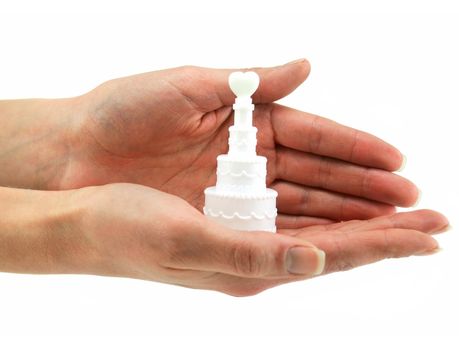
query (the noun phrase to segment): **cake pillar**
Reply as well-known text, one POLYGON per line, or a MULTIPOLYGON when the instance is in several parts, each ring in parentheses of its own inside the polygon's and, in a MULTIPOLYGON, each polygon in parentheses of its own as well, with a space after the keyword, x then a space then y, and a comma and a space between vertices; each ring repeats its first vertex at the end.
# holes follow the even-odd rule
POLYGON ((242 98, 236 98, 235 104, 233 104, 233 108, 235 116, 234 119, 234 124, 237 128, 237 126, 244 127, 252 126, 252 113, 255 107, 252 103, 252 99, 249 97, 242 98))

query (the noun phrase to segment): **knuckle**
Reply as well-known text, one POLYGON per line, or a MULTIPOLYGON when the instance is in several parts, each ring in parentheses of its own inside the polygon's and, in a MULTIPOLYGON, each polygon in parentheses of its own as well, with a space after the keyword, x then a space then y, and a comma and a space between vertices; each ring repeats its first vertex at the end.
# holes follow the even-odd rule
POLYGON ((356 147, 358 144, 359 135, 360 135, 359 131, 354 129, 353 131, 352 129, 351 144, 349 148, 348 158, 350 162, 353 162, 355 159, 356 147))
POLYGON ((371 193, 372 181, 372 177, 374 173, 373 169, 368 168, 366 169, 365 169, 362 178, 361 176, 360 192, 361 196, 365 196, 371 193))
POLYGON ((266 254, 261 252, 248 242, 239 242, 234 245, 232 249, 231 256, 232 262, 234 269, 238 274, 246 276, 257 276, 261 275, 263 267, 266 262, 266 254))
POLYGON ((348 256, 347 252, 344 251, 341 243, 341 239, 347 239, 347 233, 343 233, 339 236, 332 235, 331 244, 333 244, 336 252, 332 259, 327 261, 325 269, 325 273, 337 272, 341 272, 350 270, 356 267, 352 260, 352 258, 348 256))
POLYGON ((354 268, 354 264, 350 261, 346 259, 338 259, 333 262, 334 263, 329 264, 328 268, 326 270, 327 273, 332 272, 342 272, 350 270, 354 268))
POLYGON ((391 234, 392 230, 388 229, 384 229, 383 232, 383 241, 381 249, 384 255, 388 258, 395 258, 399 257, 397 253, 394 249, 394 245, 392 243, 392 236, 391 234))
POLYGON ((309 136, 309 151, 315 153, 319 153, 322 143, 322 138, 323 134, 322 133, 321 118, 317 116, 315 116, 312 121, 311 124, 309 136))
POLYGON ((183 266, 191 262, 199 253, 200 248, 197 242, 200 240, 200 227, 196 222, 196 224, 191 221, 185 221, 177 219, 172 221, 168 227, 161 240, 161 257, 162 263, 166 266, 172 267, 183 266))
POLYGON ((302 208, 308 208, 310 204, 311 200, 311 190, 306 188, 304 190, 303 188, 302 194, 301 192, 299 203, 302 208))
POLYGON ((325 157, 321 157, 320 159, 320 163, 319 168, 317 175, 317 182, 320 187, 325 188, 329 188, 330 186, 330 182, 332 179, 332 161, 329 159, 325 157))
POLYGON ((185 76, 193 76, 199 73, 199 67, 192 65, 184 65, 177 68, 178 72, 182 73, 185 76))
POLYGON ((184 262, 185 258, 185 248, 181 242, 179 238, 174 235, 169 237, 163 242, 162 247, 163 247, 161 257, 162 263, 168 267, 172 267, 180 265, 184 262))

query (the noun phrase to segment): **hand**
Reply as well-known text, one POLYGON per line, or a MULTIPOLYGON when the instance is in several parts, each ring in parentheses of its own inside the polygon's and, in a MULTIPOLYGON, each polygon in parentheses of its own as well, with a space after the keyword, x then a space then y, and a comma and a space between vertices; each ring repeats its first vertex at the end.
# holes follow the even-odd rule
MULTIPOLYGON (((232 105, 234 96, 228 87, 227 80, 230 70, 183 67, 112 80, 81 97, 72 106, 78 105, 83 117, 74 119, 67 147, 69 153, 61 163, 66 165, 59 171, 53 171, 54 177, 47 187, 53 189, 66 189, 117 182, 127 182, 146 185, 181 197, 201 211, 203 206, 203 190, 216 182, 216 156, 227 152, 228 127, 232 124, 232 105)), ((253 98, 257 104, 253 121, 258 129, 258 153, 268 158, 268 173, 267 184, 277 190, 279 214, 277 224, 278 228, 295 228, 341 220, 362 219, 394 213, 394 206, 410 206, 417 200, 418 190, 410 181, 392 173, 402 165, 402 156, 398 150, 372 135, 340 125, 330 120, 272 103, 290 93, 306 79, 310 69, 307 60, 273 68, 254 69, 261 77, 260 87, 253 98)))
POLYGON ((78 190, 81 194, 73 195, 72 204, 78 214, 76 223, 66 236, 71 240, 66 249, 55 249, 68 260, 69 251, 78 252, 74 267, 67 272, 74 272, 129 277, 156 281, 194 288, 215 290, 237 296, 249 296, 280 284, 306 279, 315 275, 344 270, 388 258, 402 257, 417 254, 423 255, 435 252, 438 246, 430 234, 442 231, 449 223, 440 213, 423 210, 360 221, 356 220, 339 224, 317 225, 302 229, 286 229, 277 234, 262 232, 250 232, 236 231, 220 226, 208 219, 182 199, 144 186, 128 184, 112 184, 78 190), (317 248, 326 252, 326 262, 324 267, 324 257, 317 248))

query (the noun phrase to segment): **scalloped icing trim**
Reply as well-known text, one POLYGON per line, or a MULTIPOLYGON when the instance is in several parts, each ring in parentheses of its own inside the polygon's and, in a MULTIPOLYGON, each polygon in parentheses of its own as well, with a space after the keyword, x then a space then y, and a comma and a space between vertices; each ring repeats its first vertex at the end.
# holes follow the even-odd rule
POLYGON ((223 171, 217 170, 217 173, 215 174, 222 176, 230 175, 232 177, 241 177, 254 178, 256 177, 263 178, 266 176, 266 172, 262 173, 264 174, 257 173, 259 172, 251 173, 250 173, 244 170, 238 173, 229 171, 223 171))
POLYGON ((233 212, 235 213, 231 215, 225 215, 222 211, 218 211, 218 213, 216 213, 209 208, 209 210, 205 206, 203 209, 205 215, 208 215, 212 217, 221 217, 225 219, 232 219, 236 217, 242 220, 256 219, 259 220, 268 219, 272 219, 276 217, 277 215, 277 210, 272 213, 273 214, 268 213, 264 212, 266 213, 263 215, 259 215, 253 212, 250 213, 250 215, 242 215, 237 212, 233 212))
MULTIPOLYGON (((215 192, 211 192, 207 191, 208 189, 207 187, 204 192, 206 196, 207 195, 222 198, 243 199, 253 199, 266 200, 278 197, 278 193, 271 189, 267 188, 266 190, 271 190, 270 192, 266 191, 268 192, 262 194, 256 193, 257 194, 251 193, 235 193, 215 192)), ((214 188, 216 187, 212 187, 210 188, 214 188)))

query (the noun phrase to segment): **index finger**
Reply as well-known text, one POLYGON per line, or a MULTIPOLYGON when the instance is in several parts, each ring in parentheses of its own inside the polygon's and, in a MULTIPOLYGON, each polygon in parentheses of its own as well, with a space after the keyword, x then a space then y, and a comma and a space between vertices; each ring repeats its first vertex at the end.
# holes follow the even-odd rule
POLYGON ((273 104, 270 117, 274 133, 275 142, 286 147, 323 156, 331 157, 364 166, 378 168, 390 171, 395 171, 401 168, 404 162, 404 157, 398 149, 375 136, 368 133, 339 124, 329 119, 276 104, 273 104))

